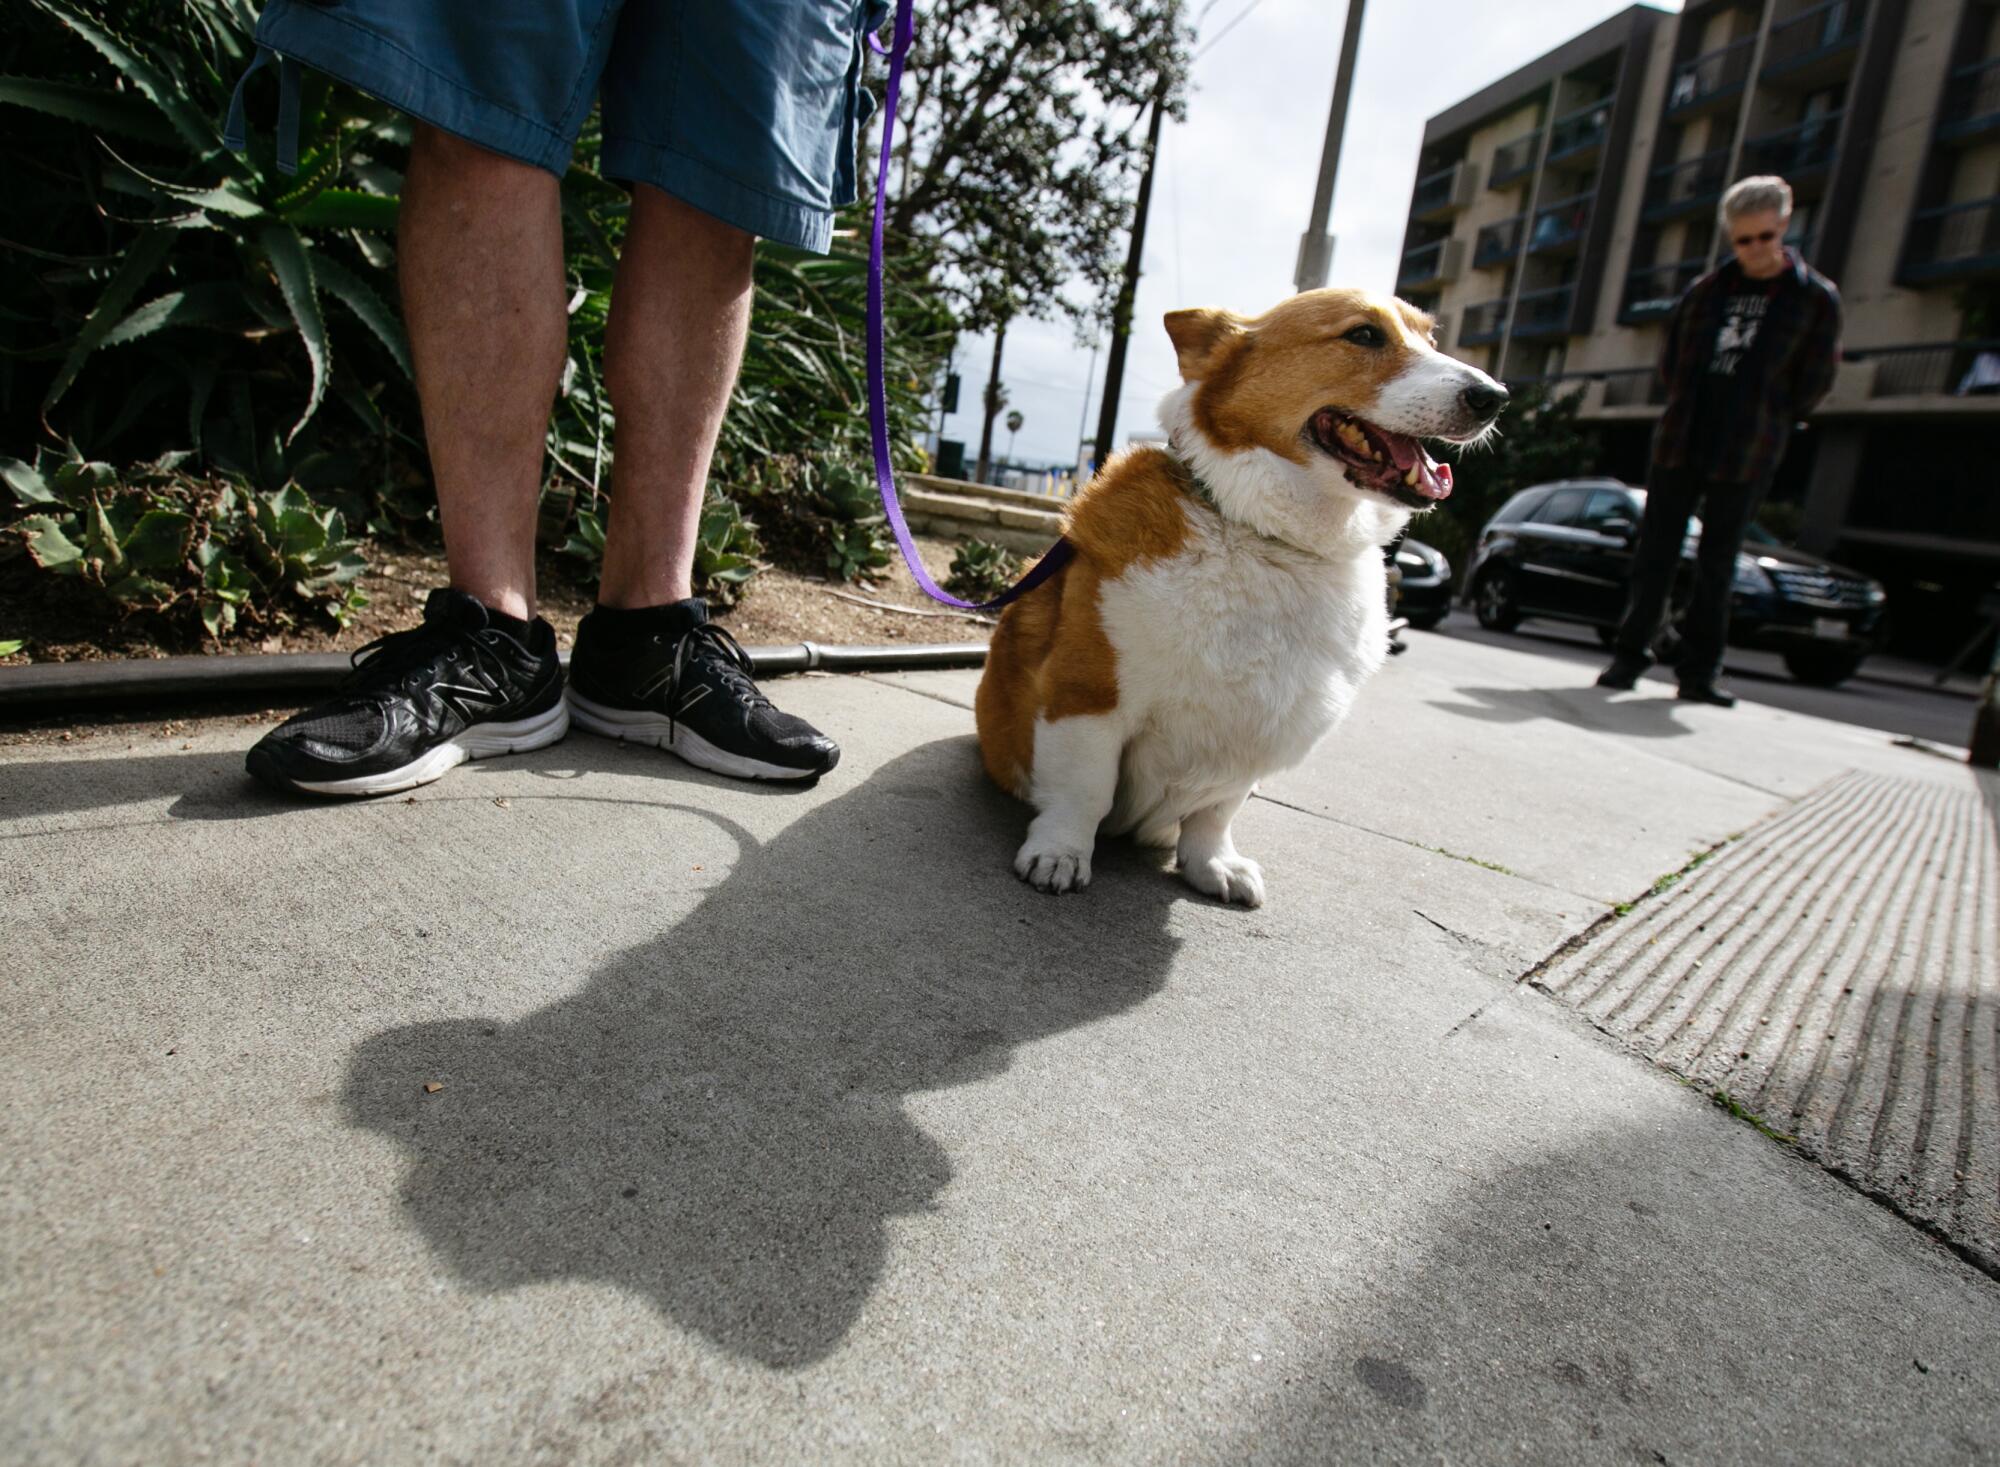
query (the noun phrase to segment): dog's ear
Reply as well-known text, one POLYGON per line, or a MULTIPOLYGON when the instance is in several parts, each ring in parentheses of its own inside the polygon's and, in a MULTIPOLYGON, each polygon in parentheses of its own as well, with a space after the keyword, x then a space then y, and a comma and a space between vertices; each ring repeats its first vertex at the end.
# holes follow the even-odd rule
POLYGON ((1172 311, 1165 315, 1164 324, 1177 352, 1179 369, 1184 380, 1199 380, 1208 376, 1227 350, 1244 334, 1245 322, 1230 312, 1212 307, 1172 311))

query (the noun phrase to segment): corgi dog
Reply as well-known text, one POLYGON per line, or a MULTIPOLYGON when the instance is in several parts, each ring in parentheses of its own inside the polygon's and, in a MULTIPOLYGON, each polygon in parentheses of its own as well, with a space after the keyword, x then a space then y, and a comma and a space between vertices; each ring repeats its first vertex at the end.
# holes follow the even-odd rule
POLYGON ((1075 555, 1057 574, 1003 611, 975 700, 981 755, 991 779, 1035 809, 1013 867, 1022 880, 1052 895, 1087 887, 1098 832, 1176 850, 1180 876, 1203 894, 1254 907, 1266 898, 1261 867, 1235 850, 1230 827, 1259 780, 1298 764, 1348 712, 1360 687, 1387 659, 1386 547, 1415 513, 1448 497, 1452 477, 1419 440, 1478 441, 1491 431, 1508 395, 1492 377, 1437 351, 1429 316, 1401 300, 1352 289, 1302 292, 1254 320, 1216 309, 1178 310, 1164 317, 1183 381, 1159 406, 1168 446, 1135 446, 1113 457, 1074 499, 1064 525, 1075 555))

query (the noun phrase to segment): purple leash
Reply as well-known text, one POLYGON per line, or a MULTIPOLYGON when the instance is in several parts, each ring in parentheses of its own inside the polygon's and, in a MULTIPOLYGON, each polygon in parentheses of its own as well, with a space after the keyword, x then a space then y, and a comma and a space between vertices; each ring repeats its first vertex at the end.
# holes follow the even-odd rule
MULTIPOLYGON (((1042 584, 1074 556, 1074 546, 1066 539, 1058 539, 1025 576, 993 600, 976 604, 958 598, 938 587, 923 567, 900 504, 891 465, 887 423, 884 359, 884 211, 900 82, 906 54, 914 37, 913 0, 897 0, 885 101, 881 152, 874 203, 869 284, 867 362, 870 396, 870 419, 876 475, 884 512, 913 578, 928 595, 944 604, 974 612, 999 609, 1042 584)), ((881 55, 885 51, 877 37, 870 35, 869 46, 881 55)))

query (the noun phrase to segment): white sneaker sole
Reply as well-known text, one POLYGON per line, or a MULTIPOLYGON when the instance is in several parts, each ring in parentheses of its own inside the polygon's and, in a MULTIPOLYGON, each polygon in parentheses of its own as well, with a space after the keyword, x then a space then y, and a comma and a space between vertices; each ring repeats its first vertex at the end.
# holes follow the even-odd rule
POLYGON ((793 781, 817 779, 819 772, 776 765, 720 749, 684 725, 653 712, 618 709, 597 704, 570 688, 565 692, 576 724, 589 732, 626 742, 647 745, 667 750, 696 767, 740 779, 793 781))
POLYGON ((549 710, 533 717, 508 723, 484 723, 471 726, 454 738, 439 744, 406 766, 380 773, 335 781, 288 781, 294 789, 315 794, 357 796, 395 793, 430 783, 458 765, 473 760, 540 749, 561 740, 570 728, 570 711, 566 702, 559 699, 549 710))

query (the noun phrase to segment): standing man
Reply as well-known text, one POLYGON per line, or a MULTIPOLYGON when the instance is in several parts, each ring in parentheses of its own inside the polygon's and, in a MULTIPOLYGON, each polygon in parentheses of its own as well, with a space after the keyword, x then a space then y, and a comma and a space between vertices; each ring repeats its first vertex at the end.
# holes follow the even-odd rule
POLYGON ((1758 175, 1734 183, 1721 199, 1720 218, 1735 257, 1689 286, 1668 322, 1659 370, 1668 394, 1654 440, 1646 506, 1638 535, 1629 602, 1615 640, 1613 661, 1597 679, 1597 686, 1627 691, 1652 663, 1650 648, 1666 613, 1691 514, 1699 507, 1702 529, 1678 672, 1680 699, 1730 708, 1736 699, 1717 685, 1726 639, 1736 560, 1743 538, 1775 472, 1792 425, 1818 403, 1832 384, 1839 356, 1840 304, 1836 288, 1783 243, 1792 210, 1792 191, 1782 178, 1758 175))
POLYGON ((711 454, 733 386, 750 316, 755 237, 825 252, 835 208, 854 199, 856 141, 869 107, 860 87, 866 25, 882 12, 871 0, 708 0, 704 4, 571 0, 269 0, 256 31, 264 53, 322 71, 404 111, 416 122, 399 228, 401 290, 449 564, 450 585, 430 592, 421 626, 380 639, 336 696, 272 731, 249 752, 249 772, 285 792, 361 796, 421 785, 467 759, 538 748, 564 737, 572 716, 588 730, 667 748, 694 764, 736 777, 810 781, 836 764, 836 743, 761 695, 742 651, 691 593, 694 549, 711 454), (559 182, 582 124, 601 92, 604 173, 632 186, 632 207, 605 339, 606 379, 617 416, 615 481, 598 604, 579 626, 566 697, 553 629, 535 614, 535 530, 547 419, 567 352, 559 182))

